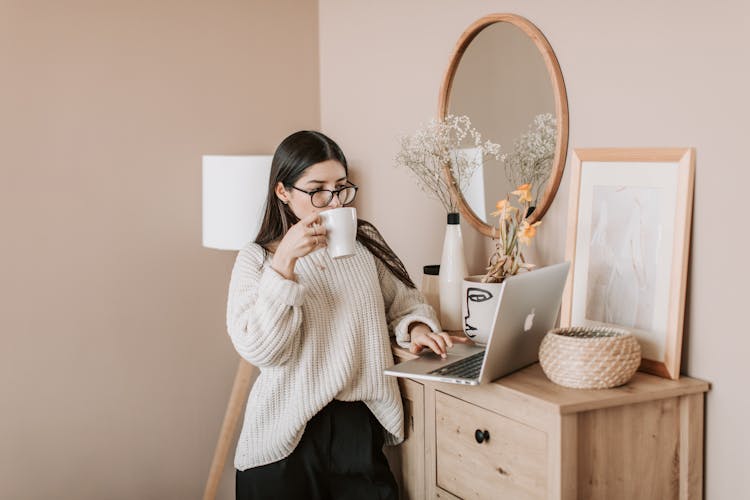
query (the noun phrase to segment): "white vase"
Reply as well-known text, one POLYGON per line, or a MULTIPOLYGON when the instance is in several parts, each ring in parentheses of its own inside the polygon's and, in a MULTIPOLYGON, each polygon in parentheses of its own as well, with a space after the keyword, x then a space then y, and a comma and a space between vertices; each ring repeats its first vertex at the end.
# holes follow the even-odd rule
POLYGON ((439 278, 440 320, 443 330, 450 331, 459 331, 463 329, 462 312, 462 292, 463 280, 467 273, 461 231, 459 213, 448 213, 447 224, 440 267, 439 278))
POLYGON ((490 335, 498 309, 505 283, 481 283, 483 275, 469 276, 463 280, 462 293, 462 309, 463 329, 466 335, 479 345, 486 345, 490 335))

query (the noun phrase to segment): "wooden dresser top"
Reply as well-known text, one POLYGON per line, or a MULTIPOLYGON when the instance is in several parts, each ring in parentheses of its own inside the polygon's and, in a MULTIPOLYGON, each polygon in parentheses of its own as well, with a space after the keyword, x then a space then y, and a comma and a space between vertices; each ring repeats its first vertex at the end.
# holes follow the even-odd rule
MULTIPOLYGON (((514 399, 522 398, 524 402, 545 411, 565 414, 673 397, 709 391, 709 382, 684 376, 677 380, 669 380, 638 371, 627 384, 616 388, 591 390, 566 388, 550 381, 544 374, 538 362, 484 386, 467 386, 445 383, 432 383, 436 389, 472 400, 472 392, 482 391, 484 400, 490 392, 502 398, 510 396, 514 399)), ((397 362, 418 357, 393 343, 393 351, 397 362)))

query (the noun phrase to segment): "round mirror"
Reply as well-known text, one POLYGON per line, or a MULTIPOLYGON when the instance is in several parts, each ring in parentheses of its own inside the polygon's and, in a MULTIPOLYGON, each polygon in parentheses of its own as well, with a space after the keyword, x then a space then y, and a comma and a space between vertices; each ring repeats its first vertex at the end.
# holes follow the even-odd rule
MULTIPOLYGON (((466 115, 484 138, 502 146, 503 159, 485 158, 472 175, 467 187, 460 193, 453 178, 450 183, 459 202, 459 208, 465 219, 486 236, 492 236, 492 216, 496 203, 521 184, 530 183, 532 187, 533 209, 528 218, 532 223, 541 219, 555 196, 565 165, 568 137, 568 113, 566 92, 558 62, 550 45, 539 29, 526 19, 512 14, 493 14, 481 18, 466 30, 459 40, 445 75, 440 94, 439 117, 444 119, 446 115, 466 115)), ((445 168, 446 175, 451 176, 450 169, 445 168)))

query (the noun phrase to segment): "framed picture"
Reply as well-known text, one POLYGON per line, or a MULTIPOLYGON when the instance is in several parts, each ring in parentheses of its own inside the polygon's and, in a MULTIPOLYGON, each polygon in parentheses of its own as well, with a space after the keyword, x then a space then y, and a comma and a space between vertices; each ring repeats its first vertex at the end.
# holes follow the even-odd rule
POLYGON ((577 149, 573 150, 566 257, 572 265, 563 299, 560 326, 603 326, 623 328, 633 333, 641 344, 643 359, 640 369, 666 378, 679 379, 694 177, 694 152, 692 148, 675 149, 577 149))

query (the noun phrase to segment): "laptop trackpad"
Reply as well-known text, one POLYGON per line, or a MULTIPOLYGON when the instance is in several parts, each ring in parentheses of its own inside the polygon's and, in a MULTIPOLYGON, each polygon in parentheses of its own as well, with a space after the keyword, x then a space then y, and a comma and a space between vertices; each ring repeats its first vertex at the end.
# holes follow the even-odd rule
POLYGON ((419 354, 419 358, 407 362, 413 365, 419 365, 421 370, 431 370, 457 361, 480 352, 484 351, 484 347, 464 344, 454 344, 454 347, 448 349, 446 358, 442 358, 441 356, 426 348, 419 354))
MULTIPOLYGON (((447 352, 448 359, 459 357, 464 357, 472 355, 485 350, 484 346, 481 347, 476 345, 470 344, 455 343, 452 348, 449 348, 447 352)), ((436 354, 435 356, 439 358, 436 354)))

